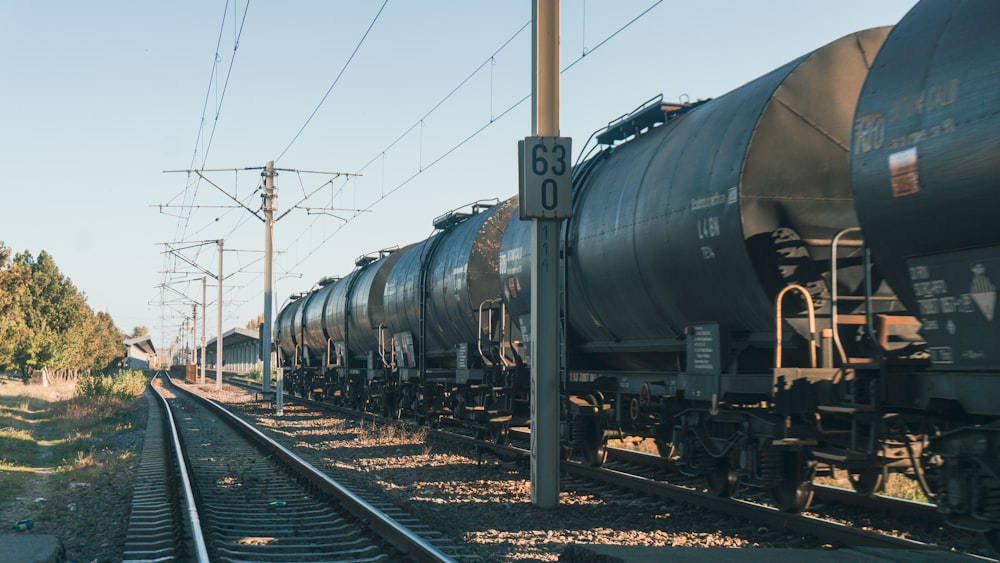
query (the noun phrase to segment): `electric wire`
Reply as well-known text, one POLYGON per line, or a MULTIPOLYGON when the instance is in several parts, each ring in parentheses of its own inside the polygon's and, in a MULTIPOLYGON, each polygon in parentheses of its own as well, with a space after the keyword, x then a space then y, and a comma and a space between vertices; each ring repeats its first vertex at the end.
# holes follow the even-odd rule
MULTIPOLYGON (((207 111, 212 92, 216 92, 215 111, 211 132, 202 148, 201 168, 204 168, 208 158, 217 128, 225 95, 228 87, 249 9, 250 2, 247 0, 238 27, 236 24, 237 10, 233 9, 234 42, 229 64, 221 91, 218 85, 218 68, 221 61, 220 53, 230 2, 226 1, 221 20, 209 82, 206 92, 201 117, 189 168, 193 168, 198 159, 199 149, 204 139, 207 111)), ((184 190, 172 199, 171 203, 181 196, 182 205, 187 207, 187 213, 179 213, 175 234, 175 239, 183 239, 187 232, 193 210, 193 205, 197 197, 200 177, 192 185, 189 173, 184 190)), ((164 259, 164 279, 167 272, 177 268, 177 259, 167 254, 164 259)), ((161 300, 164 293, 161 289, 161 300)), ((163 314, 161 306, 161 319, 163 314)))
MULTIPOLYGON (((514 103, 497 116, 463 139, 425 166, 422 165, 418 171, 403 180, 387 192, 383 190, 382 194, 365 207, 353 213, 328 236, 289 269, 294 270, 307 261, 347 225, 363 213, 369 211, 467 143, 532 97, 530 93, 514 103)), ((532 22, 530 21, 523 26, 489 58, 483 63, 426 114, 358 170, 358 174, 375 162, 417 126, 467 82, 532 22)), ((656 0, 654 3, 606 37, 591 49, 582 51, 581 55, 560 70, 560 76, 573 68, 589 54, 599 49, 661 4, 663 0, 656 0)), ((297 243, 301 235, 291 243, 297 243)))
POLYGON ((327 99, 334 88, 338 83, 346 70, 351 63, 386 7, 388 0, 384 0, 382 5, 365 32, 346 61, 334 80, 315 108, 295 135, 274 161, 277 162, 282 158, 297 140, 327 99))

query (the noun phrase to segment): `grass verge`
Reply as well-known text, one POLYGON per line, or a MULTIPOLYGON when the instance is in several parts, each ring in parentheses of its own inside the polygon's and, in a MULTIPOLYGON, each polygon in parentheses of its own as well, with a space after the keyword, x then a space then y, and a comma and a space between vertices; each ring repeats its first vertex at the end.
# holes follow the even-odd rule
POLYGON ((25 493, 44 496, 66 490, 72 482, 89 483, 101 474, 133 463, 131 450, 116 444, 116 438, 144 425, 146 402, 138 400, 145 386, 145 378, 141 372, 121 372, 113 376, 81 378, 76 382, 57 381, 46 387, 36 384, 25 385, 19 380, 0 377, 0 503, 12 500, 25 493))

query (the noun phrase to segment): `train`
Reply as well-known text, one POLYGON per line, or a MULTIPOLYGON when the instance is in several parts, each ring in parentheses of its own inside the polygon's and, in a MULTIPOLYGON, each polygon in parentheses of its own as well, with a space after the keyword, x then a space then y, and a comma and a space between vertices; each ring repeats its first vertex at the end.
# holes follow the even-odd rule
MULTIPOLYGON (((848 34, 715 99, 670 103, 657 96, 595 133, 572 169, 573 213, 560 226, 560 434, 564 452, 594 466, 603 463, 611 438, 649 438, 682 474, 702 477, 711 492, 726 497, 742 486, 765 489, 780 509, 796 512, 809 506, 817 473, 843 470, 858 493, 875 494, 891 472, 915 479, 952 525, 981 532, 994 547, 1000 547, 1000 332, 996 303, 1000 277, 1000 228, 993 227, 1000 197, 1000 4, 991 0, 922 0, 896 25, 848 34)), ((519 219, 518 196, 482 202, 434 218, 434 234, 425 240, 364 255, 346 276, 324 278, 310 291, 292 296, 276 318, 275 348, 287 391, 395 416, 413 416, 429 424, 459 424, 502 444, 513 428, 530 427, 531 223, 519 219)))

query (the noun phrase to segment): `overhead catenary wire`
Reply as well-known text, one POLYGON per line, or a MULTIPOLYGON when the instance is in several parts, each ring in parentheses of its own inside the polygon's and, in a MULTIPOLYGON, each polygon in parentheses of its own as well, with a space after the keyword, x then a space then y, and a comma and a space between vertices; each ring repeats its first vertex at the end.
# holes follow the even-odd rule
POLYGON ((289 143, 274 160, 275 163, 281 159, 298 139, 302 133, 325 102, 334 88, 338 83, 346 70, 348 68, 386 7, 388 0, 384 0, 382 5, 370 24, 328 89, 312 112, 289 143))
MULTIPOLYGON (((490 120, 446 150, 427 164, 422 164, 417 171, 387 191, 383 188, 380 196, 345 219, 341 218, 343 222, 289 269, 293 271, 307 261, 345 227, 363 213, 369 211, 406 186, 425 172, 473 139, 531 98, 530 92, 512 104, 496 117, 490 116, 490 120)), ((438 102, 425 114, 359 169, 358 173, 362 172, 381 158, 384 164, 384 155, 417 127, 484 68, 488 64, 522 32, 531 24, 530 19, 489 57, 438 102)), ((663 2, 663 0, 658 0, 607 36, 591 49, 584 49, 579 56, 561 69, 560 74, 569 71, 587 56, 604 46, 615 37, 634 24, 663 2)), ((289 245, 296 244, 314 224, 316 220, 289 245)))
MULTIPOLYGON (((233 48, 221 92, 218 85, 218 67, 221 60, 220 53, 227 15, 229 11, 229 0, 226 1, 221 20, 212 67, 204 101, 194 148, 192 154, 190 168, 194 168, 198 158, 200 146, 203 140, 209 101, 214 90, 216 96, 212 128, 207 141, 202 148, 201 169, 205 166, 218 125, 222 106, 231 76, 250 5, 249 0, 247 0, 238 26, 236 25, 237 9, 233 10, 233 23, 234 31, 233 48)), ((184 190, 169 202, 173 203, 179 196, 184 205, 193 205, 196 199, 201 178, 193 183, 187 181, 184 190)), ((183 239, 187 232, 193 208, 188 206, 187 213, 182 212, 177 215, 177 224, 175 230, 175 238, 183 239)), ((164 257, 164 273, 177 267, 177 259, 168 255, 164 257)), ((161 325, 163 313, 161 308, 161 325)))
MULTIPOLYGON (((531 24, 530 19, 467 76, 462 80, 400 135, 392 140, 384 149, 379 151, 357 171, 361 172, 369 169, 378 161, 385 167, 385 155, 444 105, 473 78, 482 72, 486 65, 490 65, 490 114, 486 123, 470 133, 466 133, 458 141, 448 145, 435 155, 429 152, 424 144, 420 144, 419 170, 405 178, 387 182, 384 173, 382 177, 383 187, 376 191, 372 200, 356 202, 348 207, 355 207, 341 214, 339 224, 329 235, 323 238, 297 261, 293 267, 284 270, 294 270, 310 259, 346 226, 363 213, 374 209, 406 187, 412 185, 422 174, 444 161, 456 151, 484 132, 493 124, 503 119, 529 99, 530 94, 516 100, 498 114, 494 116, 493 79, 492 71, 499 53, 531 24)), ((346 71, 378 22, 388 4, 386 0, 372 20, 360 41, 316 106, 277 158, 283 158, 296 143, 301 142, 302 135, 332 96, 333 91, 346 75, 346 71)), ((601 48, 660 4, 663 0, 657 0, 637 16, 606 37, 591 49, 584 48, 582 54, 560 71, 565 72, 574 67, 587 55, 601 48)), ((307 234, 311 239, 316 228, 318 217, 314 217, 300 234, 292 240, 286 249, 302 243, 307 234)), ((345 183, 330 190, 332 208, 336 197, 351 197, 345 183)), ((235 232, 250 219, 244 215, 230 232, 235 232)), ((200 233, 218 222, 216 217, 212 222, 197 231, 200 233)), ((248 202, 253 195, 245 197, 244 202, 248 202)), ((366 191, 366 196, 356 199, 369 199, 366 191)))

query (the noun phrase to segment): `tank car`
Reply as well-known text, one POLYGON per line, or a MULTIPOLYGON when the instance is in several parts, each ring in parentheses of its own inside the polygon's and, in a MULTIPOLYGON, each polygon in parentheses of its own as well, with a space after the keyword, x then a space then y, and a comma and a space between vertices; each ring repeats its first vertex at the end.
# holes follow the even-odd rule
POLYGON ((924 362, 881 354, 865 375, 879 391, 877 411, 886 414, 881 445, 902 434, 925 437, 924 443, 913 444, 906 456, 920 460, 913 467, 928 493, 954 525, 985 532, 995 548, 1000 546, 1000 378, 1000 325, 996 312, 997 289, 1000 285, 1000 234, 995 215, 1000 206, 1000 87, 1000 4, 986 0, 919 3, 893 29, 874 63, 863 88, 855 115, 851 159, 851 174, 855 203, 866 241, 874 261, 906 307, 919 317, 928 346, 924 362))
POLYGON ((398 416, 406 411, 436 423, 442 416, 474 420, 481 430, 497 429, 496 420, 510 421, 516 386, 510 382, 516 375, 519 355, 513 350, 518 333, 506 324, 496 278, 500 238, 516 205, 516 200, 474 204, 468 212, 451 212, 434 219, 435 235, 408 247, 360 257, 353 272, 341 279, 330 280, 286 305, 277 316, 278 363, 291 371, 285 380, 289 390, 398 416))
MULTIPOLYGON (((863 288, 858 245, 840 242, 844 229, 857 229, 850 191, 848 157, 855 103, 869 66, 890 28, 877 28, 846 36, 714 100, 690 104, 649 103, 596 135, 603 149, 574 169, 574 216, 566 221, 563 238, 567 384, 570 394, 565 436, 594 465, 602 462, 605 439, 626 434, 652 436, 685 472, 705 476, 717 494, 730 494, 738 482, 769 488, 783 508, 796 509, 808 503, 815 462, 812 453, 820 439, 815 417, 817 406, 844 402, 833 334, 843 334, 842 355, 860 354, 867 343, 854 337, 862 317, 857 311, 863 288)), ((514 220, 503 239, 501 279, 509 309, 523 327, 530 299, 527 225, 514 220)), ((893 309, 892 294, 885 294, 879 310, 893 309)))
MULTIPOLYGON (((655 99, 596 133, 596 148, 573 170, 573 217, 563 223, 560 241, 563 396, 561 431, 566 452, 600 465, 608 438, 647 436, 684 472, 705 477, 712 492, 728 496, 741 484, 767 489, 783 510, 802 510, 810 501, 816 472, 843 469, 859 493, 876 492, 890 471, 917 478, 957 525, 982 530, 996 543, 1000 526, 1000 425, 995 398, 1000 396, 1000 333, 995 313, 1000 264, 1000 230, 988 227, 997 204, 1000 41, 994 39, 1000 5, 990 1, 932 2, 924 0, 894 28, 867 29, 832 42, 714 100, 671 104, 655 99)), ((530 330, 530 225, 517 217, 517 199, 436 218, 434 235, 407 247, 358 260, 356 270, 289 303, 278 315, 278 352, 295 390, 394 414, 413 413, 428 421, 461 420, 501 441, 509 427, 528 424, 530 330)))

